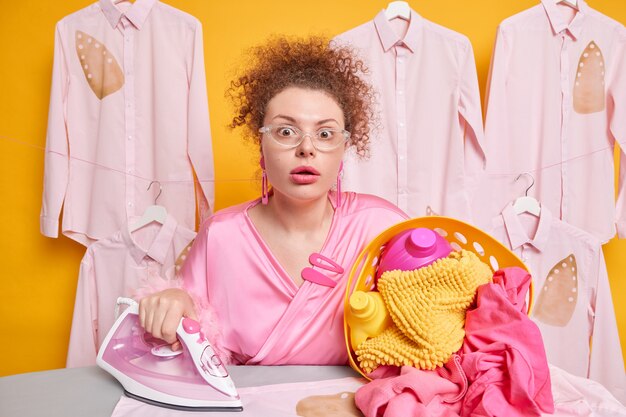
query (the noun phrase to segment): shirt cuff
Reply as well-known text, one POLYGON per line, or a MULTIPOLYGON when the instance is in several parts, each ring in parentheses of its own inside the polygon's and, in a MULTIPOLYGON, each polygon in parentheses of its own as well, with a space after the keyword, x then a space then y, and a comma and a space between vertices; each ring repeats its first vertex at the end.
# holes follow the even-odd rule
POLYGON ((616 223, 616 227, 619 240, 620 239, 626 239, 626 221, 619 221, 616 223))
POLYGON ((58 236, 59 223, 58 219, 55 219, 44 216, 40 216, 40 230, 41 234, 47 237, 53 238, 57 238, 58 236))

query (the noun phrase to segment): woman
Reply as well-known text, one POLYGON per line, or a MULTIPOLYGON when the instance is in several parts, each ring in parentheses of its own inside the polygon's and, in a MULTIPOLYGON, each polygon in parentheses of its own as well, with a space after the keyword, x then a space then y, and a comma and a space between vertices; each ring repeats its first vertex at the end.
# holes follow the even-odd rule
POLYGON ((366 155, 373 91, 359 76, 364 71, 362 62, 348 49, 330 47, 325 39, 314 38, 304 41, 274 40, 253 50, 250 64, 228 91, 238 110, 231 127, 244 127, 248 136, 259 144, 264 189, 260 199, 217 212, 203 224, 181 271, 183 288, 168 289, 142 299, 140 303, 140 319, 146 330, 170 343, 175 341, 175 330, 182 316, 200 317, 204 332, 222 354, 224 360, 242 364, 346 364, 347 356, 343 335, 343 299, 349 272, 357 256, 367 243, 387 227, 406 219, 406 215, 390 203, 373 196, 339 192, 343 153, 352 146, 359 155, 366 155), (268 194, 267 182, 272 184, 272 192, 268 194))

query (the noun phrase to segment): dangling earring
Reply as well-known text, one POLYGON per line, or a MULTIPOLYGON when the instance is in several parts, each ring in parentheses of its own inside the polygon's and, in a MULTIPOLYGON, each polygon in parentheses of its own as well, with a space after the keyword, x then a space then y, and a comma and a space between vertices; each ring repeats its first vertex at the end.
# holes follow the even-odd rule
POLYGON ((262 170, 262 192, 261 201, 263 205, 267 205, 268 203, 269 196, 268 195, 268 182, 267 175, 265 170, 265 166, 264 157, 262 156, 260 160, 260 166, 262 170))
POLYGON ((343 175, 343 161, 341 161, 339 169, 337 178, 336 193, 337 194, 336 203, 337 208, 341 206, 341 178, 343 175))

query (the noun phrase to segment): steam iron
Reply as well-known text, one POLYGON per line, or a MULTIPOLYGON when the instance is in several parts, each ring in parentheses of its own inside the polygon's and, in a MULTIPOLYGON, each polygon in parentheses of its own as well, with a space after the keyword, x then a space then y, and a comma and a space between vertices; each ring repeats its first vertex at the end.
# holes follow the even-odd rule
POLYGON ((171 409, 201 411, 242 411, 243 407, 235 386, 222 362, 202 333, 198 322, 189 318, 183 318, 178 326, 177 335, 183 346, 182 350, 174 351, 163 341, 153 337, 144 330, 139 322, 138 305, 133 299, 118 298, 116 309, 122 304, 129 305, 119 316, 103 342, 97 357, 97 365, 111 374, 121 383, 127 396, 151 404, 171 409))

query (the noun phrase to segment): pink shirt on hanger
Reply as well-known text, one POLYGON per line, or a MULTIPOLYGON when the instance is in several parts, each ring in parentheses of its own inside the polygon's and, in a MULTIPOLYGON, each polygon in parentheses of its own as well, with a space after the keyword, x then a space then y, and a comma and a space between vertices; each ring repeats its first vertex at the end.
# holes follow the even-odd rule
POLYGON ((127 225, 109 237, 100 240, 89 246, 81 263, 76 295, 67 361, 67 367, 90 366, 95 364, 98 349, 115 320, 114 312, 117 298, 123 296, 128 297, 134 294, 135 290, 175 276, 174 266, 178 256, 195 237, 196 233, 177 223, 173 216, 169 215, 163 225, 153 222, 131 233, 127 225))
MULTIPOLYGON (((324 245, 319 251, 320 255, 338 264, 344 270, 340 272, 311 265, 313 269, 335 283, 335 288, 306 280, 298 287, 276 259, 248 216, 248 210, 260 202, 257 200, 222 210, 210 217, 202 226, 181 270, 184 286, 194 296, 199 314, 203 317, 202 306, 209 305, 215 313, 222 337, 221 345, 232 357, 233 362, 238 364, 279 365, 297 364, 328 365, 346 364, 348 360, 343 328, 343 306, 347 281, 351 269, 361 250, 382 231, 395 224, 406 219, 406 215, 386 201, 370 195, 343 193, 341 206, 335 209, 330 229, 324 245)), ((203 322, 204 334, 213 333, 213 329, 207 329, 203 322)), ((331 204, 335 204, 335 193, 330 193, 331 204)))
POLYGON ((621 401, 626 401, 626 379, 620 342, 605 263, 600 242, 597 238, 556 218, 546 206, 542 204, 539 220, 529 214, 517 214, 510 203, 505 208, 501 215, 493 219, 491 234, 518 255, 531 271, 534 288, 534 304, 531 316, 541 331, 549 362, 575 375, 593 379, 603 384, 621 401))
POLYGON ((192 16, 155 0, 138 0, 114 5, 111 0, 101 0, 62 19, 56 26, 54 58, 46 149, 43 200, 41 215, 41 231, 45 236, 57 237, 59 216, 63 205, 62 233, 85 245, 110 235, 121 228, 130 217, 141 215, 147 206, 152 205, 160 187, 147 188, 153 180, 158 180, 163 190, 157 201, 185 227, 195 229, 194 169, 206 202, 213 208, 214 192, 213 160, 205 77, 202 30, 200 22, 192 16))
POLYGON ((368 78, 377 92, 379 123, 374 123, 371 138, 371 154, 369 160, 360 160, 353 154, 346 157, 343 184, 345 189, 377 195, 395 204, 412 216, 421 216, 433 213, 470 220, 470 195, 475 187, 476 177, 483 169, 484 155, 482 150, 483 130, 480 100, 473 50, 467 37, 431 22, 412 10, 406 34, 400 37, 382 10, 374 19, 338 36, 334 41, 356 47, 369 69, 368 78))
POLYGON ((501 212, 508 202, 522 195, 530 182, 514 179, 522 173, 529 172, 536 182, 529 192, 546 206, 559 218, 594 235, 603 243, 615 236, 616 229, 621 238, 626 237, 626 163, 622 163, 617 208, 614 197, 614 146, 618 141, 622 149, 622 162, 626 159, 623 150, 626 146, 626 30, 623 25, 590 8, 584 0, 578 0, 578 10, 570 23, 565 12, 572 9, 564 5, 558 5, 552 0, 543 0, 540 4, 507 19, 500 24, 492 59, 487 98, 485 145, 487 156, 486 177, 473 208, 480 225, 487 228, 492 217, 501 212))

